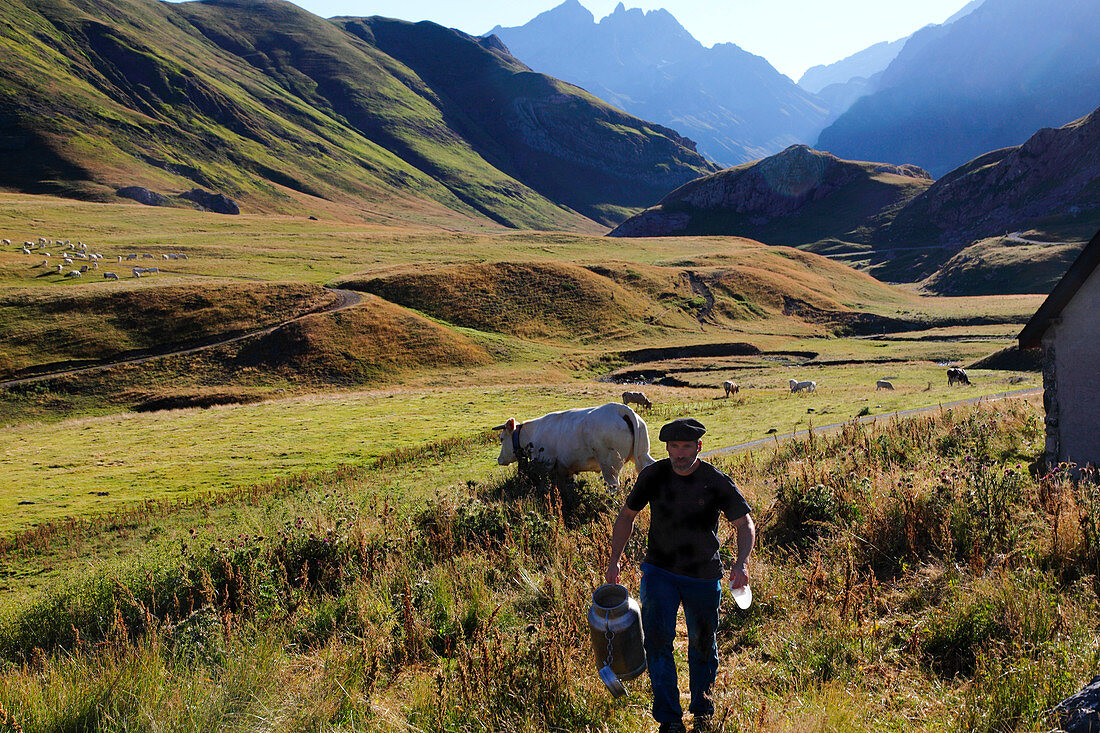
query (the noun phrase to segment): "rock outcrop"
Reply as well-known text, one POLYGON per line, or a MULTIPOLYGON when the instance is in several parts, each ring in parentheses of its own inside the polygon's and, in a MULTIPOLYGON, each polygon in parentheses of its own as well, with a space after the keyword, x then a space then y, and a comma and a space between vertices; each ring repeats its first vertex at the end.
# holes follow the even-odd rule
POLYGON ((1053 712, 1060 718, 1060 729, 1066 733, 1089 733, 1100 729, 1100 676, 1097 676, 1086 686, 1078 692, 1060 702, 1054 707, 1053 712))
POLYGON ((216 213, 232 215, 240 215, 239 206, 231 199, 222 194, 216 194, 196 188, 181 194, 180 198, 194 202, 204 209, 216 213))
POLYGON ((164 196, 158 193, 139 186, 129 186, 118 189, 116 193, 120 196, 126 198, 131 199, 147 206, 162 206, 168 203, 168 199, 164 196))

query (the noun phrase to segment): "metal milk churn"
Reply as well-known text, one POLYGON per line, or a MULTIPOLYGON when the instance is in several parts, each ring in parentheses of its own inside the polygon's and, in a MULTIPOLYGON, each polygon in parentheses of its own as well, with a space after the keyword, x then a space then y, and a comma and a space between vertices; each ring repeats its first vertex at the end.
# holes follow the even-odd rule
POLYGON ((613 584, 604 584, 594 591, 588 619, 595 662, 601 679, 616 698, 627 694, 622 681, 631 680, 643 673, 647 666, 644 648, 639 605, 624 586, 613 584))

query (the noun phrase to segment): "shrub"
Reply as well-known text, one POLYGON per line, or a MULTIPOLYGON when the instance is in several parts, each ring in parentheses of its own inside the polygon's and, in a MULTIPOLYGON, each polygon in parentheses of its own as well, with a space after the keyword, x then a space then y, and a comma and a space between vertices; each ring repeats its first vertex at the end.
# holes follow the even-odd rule
POLYGON ((774 509, 764 531, 770 541, 781 547, 788 547, 806 550, 821 537, 830 534, 836 527, 846 525, 859 516, 859 508, 854 502, 840 498, 836 491, 820 483, 814 484, 799 479, 779 481, 774 509))

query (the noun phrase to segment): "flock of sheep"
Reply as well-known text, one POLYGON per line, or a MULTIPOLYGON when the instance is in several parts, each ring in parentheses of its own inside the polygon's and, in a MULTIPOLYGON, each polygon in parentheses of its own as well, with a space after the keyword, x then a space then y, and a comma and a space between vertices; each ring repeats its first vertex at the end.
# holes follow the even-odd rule
MULTIPOLYGON (((56 267, 56 272, 66 278, 78 278, 91 271, 99 269, 100 262, 106 259, 103 255, 95 252, 89 252, 86 244, 82 242, 73 243, 68 240, 51 240, 39 237, 36 242, 23 241, 21 252, 26 255, 40 255, 46 257, 37 267, 47 268, 56 267), (48 247, 61 247, 61 262, 51 266, 51 253, 44 249, 48 247), (82 263, 77 265, 78 259, 82 263)), ((131 270, 132 276, 136 278, 161 272, 159 267, 140 267, 134 266, 131 270)), ((177 253, 160 255, 165 260, 188 260, 187 254, 177 253)), ((137 260, 140 256, 135 253, 117 256, 117 263, 121 264, 125 261, 137 260)), ((119 280, 118 273, 105 271, 102 278, 110 280, 119 280)), ((141 259, 156 259, 154 255, 146 253, 141 255, 141 259)), ((13 245, 10 239, 2 239, 2 245, 6 247, 13 245)))
MULTIPOLYGON (((636 404, 647 409, 652 407, 652 401, 641 391, 623 391, 622 396, 623 405, 636 404)), ((789 385, 790 393, 807 392, 811 393, 816 391, 817 383, 812 380, 803 380, 789 379, 789 385)), ((970 386, 971 382, 963 369, 952 367, 947 370, 948 385, 963 384, 970 386)), ((726 399, 738 393, 740 388, 737 382, 730 380, 725 380, 722 385, 726 399)), ((879 379, 876 383, 876 391, 883 389, 894 390, 894 386, 892 382, 886 379, 879 379)))

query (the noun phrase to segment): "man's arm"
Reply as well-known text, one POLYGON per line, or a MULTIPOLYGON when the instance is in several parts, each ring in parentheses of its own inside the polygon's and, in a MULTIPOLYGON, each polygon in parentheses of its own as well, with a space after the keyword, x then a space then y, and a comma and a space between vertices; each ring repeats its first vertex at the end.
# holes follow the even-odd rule
POLYGON ((738 519, 733 521, 732 524, 737 534, 737 558, 731 566, 729 573, 729 584, 732 589, 747 585, 749 581, 747 569, 747 563, 755 543, 755 525, 750 515, 746 514, 738 519))
POLYGON ((638 513, 624 506, 616 518, 612 531, 610 556, 605 574, 605 582, 609 584, 618 584, 620 575, 620 561, 622 553, 632 533, 635 519, 638 513))

